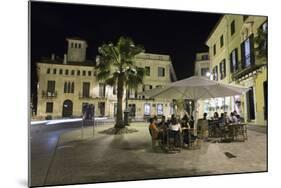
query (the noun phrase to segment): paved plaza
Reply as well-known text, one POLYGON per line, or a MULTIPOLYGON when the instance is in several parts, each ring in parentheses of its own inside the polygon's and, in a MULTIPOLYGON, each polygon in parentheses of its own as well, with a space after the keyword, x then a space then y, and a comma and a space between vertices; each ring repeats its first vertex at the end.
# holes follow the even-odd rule
POLYGON ((258 172, 267 170, 267 135, 263 132, 252 130, 248 130, 248 140, 244 142, 221 143, 213 141, 204 142, 200 150, 190 150, 184 149, 179 153, 170 154, 162 152, 154 152, 151 148, 151 141, 147 123, 134 123, 129 127, 139 130, 135 133, 122 135, 110 135, 100 134, 99 132, 114 125, 108 124, 100 125, 94 128, 90 127, 84 128, 84 133, 82 138, 81 130, 77 129, 73 131, 70 131, 61 135, 55 149, 45 179, 45 185, 71 184, 78 183, 113 181, 156 178, 218 174, 248 172, 258 172), (226 151, 237 157, 233 158, 227 157, 226 151))

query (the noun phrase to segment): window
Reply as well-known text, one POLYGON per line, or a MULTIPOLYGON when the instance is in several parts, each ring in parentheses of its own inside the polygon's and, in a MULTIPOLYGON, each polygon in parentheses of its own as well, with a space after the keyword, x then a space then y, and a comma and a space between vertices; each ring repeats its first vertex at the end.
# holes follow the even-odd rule
POLYGON ((83 76, 86 76, 86 71, 83 71, 83 76))
POLYGON ((207 76, 208 71, 209 73, 209 68, 201 68, 201 76, 207 76))
POLYGON ((63 70, 61 68, 59 71, 60 76, 61 75, 63 74, 63 70))
POLYGON ((214 44, 213 47, 213 55, 216 55, 216 44, 214 44))
POLYGON ((67 84, 67 93, 71 93, 71 83, 69 81, 67 84))
POLYGON ((78 48, 81 48, 81 43, 79 43, 78 46, 78 48))
POLYGON ((165 68, 161 67, 158 67, 158 77, 165 77, 165 68))
POLYGON ((218 78, 218 68, 216 65, 213 69, 213 80, 216 80, 217 82, 218 78))
POLYGON ((163 115, 164 114, 163 109, 163 104, 157 104, 157 115, 163 115))
POLYGON ((50 68, 47 69, 47 74, 50 74, 50 68))
POLYGON ((202 60, 208 60, 209 59, 208 55, 202 55, 202 60))
POLYGON ((77 70, 77 76, 80 76, 80 70, 77 70))
POLYGON ((67 87, 67 82, 65 82, 64 85, 64 93, 67 93, 68 88, 67 90, 68 85, 67 87))
POLYGON ((74 82, 72 82, 71 85, 71 91, 69 92, 74 93, 74 82))
POLYGON ((52 113, 53 111, 53 102, 47 102, 46 105, 46 113, 52 113))
POLYGON ((99 83, 99 96, 101 97, 105 97, 105 88, 106 90, 105 84, 101 83, 99 83))
POLYGON ((67 70, 65 70, 65 75, 68 75, 69 71, 67 70))
POLYGON ((232 36, 235 32, 235 23, 234 19, 231 23, 231 34, 232 36))
POLYGON ((53 80, 48 80, 47 85, 47 96, 54 96, 55 92, 55 81, 53 80))
POLYGON ((77 48, 77 43, 75 43, 75 48, 77 48))
POLYGON ((74 48, 74 43, 71 43, 71 48, 74 48))
POLYGON ((224 40, 223 35, 221 35, 220 40, 220 47, 223 47, 224 43, 224 40))
POLYGON ((53 69, 53 74, 56 74, 56 69, 53 69))
POLYGON ((220 78, 221 80, 225 78, 226 76, 226 63, 224 58, 220 64, 220 78))
POLYGON ((75 73, 75 71, 73 69, 71 72, 71 75, 74 75, 75 73))
POLYGON ((83 82, 83 94, 82 92, 83 97, 88 98, 89 98, 90 87, 90 83, 88 82, 83 82))
POLYGON ((88 71, 88 76, 91 76, 91 71, 88 71))
POLYGON ((64 93, 74 93, 74 82, 65 82, 64 85, 64 93))
POLYGON ((151 111, 151 105, 147 103, 145 103, 144 106, 144 115, 150 115, 151 111))
POLYGON ((136 98, 136 93, 135 89, 129 89, 129 98, 134 99, 132 98, 136 98))
POLYGON ((150 76, 150 67, 149 66, 145 66, 145 69, 147 76, 150 76))
POLYGON ((233 50, 230 55, 230 70, 232 73, 237 71, 238 69, 238 50, 237 48, 233 50))
POLYGON ((247 38, 241 45, 241 54, 242 64, 242 68, 248 67, 254 64, 255 63, 254 56, 253 38, 253 37, 253 34, 247 38))

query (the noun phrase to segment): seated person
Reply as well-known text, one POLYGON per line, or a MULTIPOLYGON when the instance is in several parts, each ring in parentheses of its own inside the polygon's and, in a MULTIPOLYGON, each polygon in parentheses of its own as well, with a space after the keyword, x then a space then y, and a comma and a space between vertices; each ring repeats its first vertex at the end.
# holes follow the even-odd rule
POLYGON ((234 115, 234 117, 235 115, 239 122, 240 120, 240 116, 237 112, 236 110, 233 111, 234 115))
POLYGON ((155 123, 155 119, 154 118, 150 118, 150 121, 149 130, 152 140, 152 147, 154 150, 156 145, 156 141, 158 138, 159 130, 156 125, 155 123))
POLYGON ((181 121, 181 127, 189 127, 189 119, 187 115, 188 114, 185 114, 181 121))
POLYGON ((171 123, 169 125, 169 130, 170 138, 174 138, 175 144, 175 146, 179 147, 180 145, 180 133, 181 127, 176 118, 174 116, 172 120, 171 118, 171 123))
POLYGON ((238 119, 237 118, 234 114, 235 113, 231 112, 230 117, 229 119, 230 123, 238 123, 238 119))
POLYGON ((168 127, 166 120, 165 122, 165 116, 162 116, 161 121, 158 123, 157 128, 159 129, 159 133, 158 135, 159 139, 163 140, 162 141, 162 144, 166 143, 167 139, 167 133, 166 135, 167 131, 167 127, 168 127))
POLYGON ((194 127, 194 118, 195 117, 191 116, 189 121, 189 125, 192 130, 194 127))

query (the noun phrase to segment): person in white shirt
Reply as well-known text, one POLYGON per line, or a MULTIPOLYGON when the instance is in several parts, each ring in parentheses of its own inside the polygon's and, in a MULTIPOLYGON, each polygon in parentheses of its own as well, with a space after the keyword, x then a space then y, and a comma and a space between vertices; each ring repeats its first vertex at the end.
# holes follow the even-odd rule
POLYGON ((180 124, 174 116, 171 120, 171 123, 169 125, 169 130, 170 138, 174 138, 174 143, 176 147, 179 147, 180 145, 180 132, 181 128, 180 124))
POLYGON ((238 123, 238 119, 233 112, 231 112, 229 120, 231 123, 238 123))

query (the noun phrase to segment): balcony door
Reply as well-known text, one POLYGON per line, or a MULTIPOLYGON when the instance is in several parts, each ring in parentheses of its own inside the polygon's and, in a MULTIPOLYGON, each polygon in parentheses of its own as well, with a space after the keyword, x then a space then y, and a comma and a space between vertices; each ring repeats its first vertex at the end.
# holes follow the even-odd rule
POLYGON ((251 87, 251 89, 247 92, 246 97, 247 95, 247 106, 248 116, 248 120, 254 120, 255 118, 255 107, 254 98, 254 94, 253 87, 251 87))

